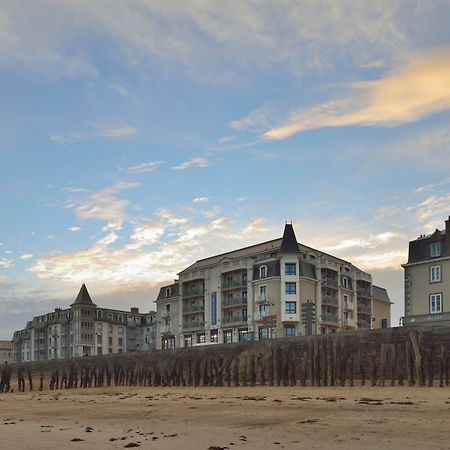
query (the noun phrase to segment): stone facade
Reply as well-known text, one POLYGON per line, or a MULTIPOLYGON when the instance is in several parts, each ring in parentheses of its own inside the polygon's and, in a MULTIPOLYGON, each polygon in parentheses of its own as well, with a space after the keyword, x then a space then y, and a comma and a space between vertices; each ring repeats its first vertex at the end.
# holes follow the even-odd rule
POLYGON ((292 225, 287 223, 282 238, 244 248, 198 261, 179 273, 179 279, 170 285, 162 287, 157 299, 157 348, 173 348, 291 336, 332 333, 346 330, 369 329, 390 320, 390 301, 384 301, 378 319, 373 317, 373 294, 372 277, 349 262, 297 242, 292 225))
POLYGON ((0 365, 7 363, 11 363, 12 361, 12 345, 11 341, 2 341, 4 340, 0 341, 0 365))
POLYGON ((156 336, 156 312, 140 313, 137 308, 133 308, 129 311, 124 311, 98 307, 93 303, 85 285, 83 285, 74 303, 67 309, 58 308, 53 312, 38 316, 29 321, 24 329, 15 332, 13 338, 13 362, 41 361, 64 358, 107 354, 150 349, 155 348, 156 336))
POLYGON ((436 229, 433 234, 419 236, 416 240, 409 242, 409 251, 408 262, 402 266, 404 270, 405 294, 405 315, 403 319, 403 326, 410 326, 424 325, 436 327, 450 326, 450 217, 445 222, 445 228, 441 230, 436 229))

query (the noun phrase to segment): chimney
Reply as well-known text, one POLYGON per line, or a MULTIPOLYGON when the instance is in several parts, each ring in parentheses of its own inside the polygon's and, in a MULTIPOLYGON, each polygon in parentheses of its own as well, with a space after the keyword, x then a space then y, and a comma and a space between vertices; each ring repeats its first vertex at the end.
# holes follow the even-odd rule
POLYGON ((140 313, 139 312, 139 308, 133 307, 131 309, 131 313, 136 314, 140 313))
POLYGON ((450 235, 450 215, 447 220, 445 222, 445 228, 447 239, 450 235))

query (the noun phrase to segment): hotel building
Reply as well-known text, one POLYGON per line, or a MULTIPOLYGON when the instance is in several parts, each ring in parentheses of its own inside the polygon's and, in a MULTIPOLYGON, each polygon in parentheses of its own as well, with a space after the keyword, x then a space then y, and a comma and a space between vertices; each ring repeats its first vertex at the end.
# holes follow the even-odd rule
POLYGON ((128 351, 147 350, 155 347, 156 335, 156 313, 152 312, 145 314, 139 312, 138 308, 131 308, 131 311, 122 311, 98 307, 93 302, 85 285, 83 284, 76 299, 68 309, 57 308, 54 312, 35 317, 29 321, 24 329, 15 332, 13 338, 13 362, 40 361, 62 358, 119 353, 128 351))
POLYGON ((286 224, 282 238, 269 241, 200 260, 179 273, 179 279, 172 284, 162 287, 157 298, 157 348, 172 348, 215 343, 225 343, 273 337, 331 333, 345 330, 368 329, 375 327, 386 327, 390 325, 390 301, 385 289, 372 286, 372 277, 349 262, 297 242, 292 224, 286 224), (374 308, 379 306, 376 318, 374 308))

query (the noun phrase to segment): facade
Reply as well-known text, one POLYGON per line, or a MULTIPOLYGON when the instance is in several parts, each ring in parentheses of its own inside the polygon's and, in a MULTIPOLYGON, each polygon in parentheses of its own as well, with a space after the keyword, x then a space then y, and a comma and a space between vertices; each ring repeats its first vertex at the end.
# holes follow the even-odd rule
POLYGON ((433 234, 420 236, 409 243, 409 251, 408 262, 402 266, 404 270, 405 296, 405 314, 403 321, 403 326, 427 325, 437 327, 450 326, 450 216, 445 222, 445 228, 441 230, 436 229, 433 234))
POLYGON ((373 285, 372 315, 372 329, 391 328, 391 311, 390 311, 392 302, 391 302, 388 294, 385 288, 383 288, 373 285))
POLYGON ((139 312, 138 308, 131 308, 131 311, 122 311, 98 307, 93 303, 85 285, 83 284, 76 299, 68 309, 57 308, 54 312, 35 317, 27 323, 25 329, 14 332, 13 343, 13 362, 37 361, 73 357, 119 353, 128 351, 147 350, 155 347, 156 325, 156 314, 152 312, 145 314, 139 312))
MULTIPOLYGON (((162 287, 157 299, 157 348, 170 348, 219 343, 225 343, 273 337, 328 333, 372 327, 373 321, 373 289, 371 275, 362 271, 349 262, 298 243, 292 225, 286 224, 283 237, 259 244, 200 260, 179 273, 179 279, 170 285, 162 287)), ((390 319, 390 314, 382 311, 383 319, 390 319)), ((383 303, 390 309, 390 301, 383 303)), ((378 320, 381 325, 381 315, 378 320)))
POLYGON ((8 364, 12 362, 12 345, 11 341, 2 341, 4 340, 0 341, 0 366, 6 363, 8 363, 8 364))

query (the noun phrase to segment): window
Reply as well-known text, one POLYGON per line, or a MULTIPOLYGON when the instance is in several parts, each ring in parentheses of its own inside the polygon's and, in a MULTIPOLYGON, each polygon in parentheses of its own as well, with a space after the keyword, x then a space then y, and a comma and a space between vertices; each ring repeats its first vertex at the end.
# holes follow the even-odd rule
POLYGON ((111 337, 109 337, 109 342, 108 340, 110 346, 111 345, 112 345, 113 338, 111 337))
POLYGON ((441 293, 438 293, 434 294, 430 294, 429 298, 430 306, 430 312, 431 314, 438 313, 442 312, 442 295, 441 293))
POLYGON ((431 257, 436 257, 441 255, 441 241, 437 241, 439 242, 434 242, 430 244, 430 253, 431 257))
POLYGON ((172 295, 172 288, 168 287, 167 289, 166 287, 166 298, 170 298, 172 295))
POLYGON ((260 278, 266 278, 267 276, 268 270, 267 266, 261 266, 259 269, 260 278))
POLYGON ((269 328, 260 328, 259 331, 259 339, 266 339, 270 337, 270 332, 269 328))
POLYGON ((184 347, 191 347, 192 345, 192 335, 185 335, 184 338, 184 347))
POLYGON ((121 334, 122 336, 123 332, 123 326, 119 326, 118 329, 118 334, 121 334))
POLYGON ((206 341, 205 337, 205 333, 198 333, 197 336, 197 343, 199 343, 204 344, 206 341))
POLYGON ((211 330, 210 337, 210 341, 216 343, 218 342, 218 331, 216 328, 215 330, 211 330))
POLYGON ((248 335, 248 330, 246 329, 240 329, 238 330, 239 342, 244 342, 246 339, 247 333, 248 335))
POLYGON ((348 282, 348 278, 344 276, 343 278, 342 276, 342 287, 347 289, 349 284, 348 282))
POLYGON ((296 264, 294 263, 286 263, 285 266, 285 275, 296 275, 296 264))
POLYGON ((384 328, 388 328, 387 319, 381 319, 381 328, 386 329, 384 328))
POLYGON ((289 336, 294 336, 296 335, 296 331, 294 326, 287 326, 285 327, 284 328, 284 336, 288 337, 289 336))
POLYGON ((102 337, 101 335, 97 335, 97 344, 102 344, 102 337))
POLYGON ((223 333, 223 339, 224 343, 232 343, 233 341, 233 334, 232 330, 224 330, 223 333))
POLYGON ((259 293, 259 297, 260 299, 264 299, 264 300, 266 299, 267 287, 265 286, 260 286, 259 293))
POLYGON ((433 283, 437 282, 441 282, 441 265, 436 265, 438 266, 431 266, 430 269, 430 282, 433 283))
POLYGON ((296 302, 288 301, 285 304, 285 313, 288 314, 296 314, 296 302))
POLYGON ((121 348, 123 345, 123 338, 119 337, 118 340, 118 344, 121 348))
POLYGON ((296 283, 294 282, 286 282, 285 285, 285 293, 288 294, 296 294, 296 283))
POLYGON ((97 355, 102 355, 102 347, 100 346, 98 347, 97 348, 97 355))

